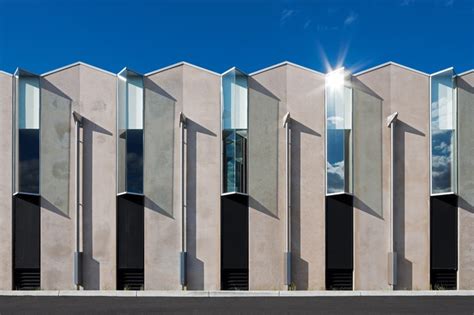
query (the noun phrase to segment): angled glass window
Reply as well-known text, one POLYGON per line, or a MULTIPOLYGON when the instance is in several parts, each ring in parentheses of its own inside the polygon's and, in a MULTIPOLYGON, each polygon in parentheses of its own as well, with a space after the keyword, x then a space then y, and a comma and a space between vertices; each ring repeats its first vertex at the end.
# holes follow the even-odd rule
POLYGON ((15 74, 15 89, 14 142, 15 146, 14 155, 14 169, 15 173, 14 180, 14 187, 15 193, 40 194, 40 127, 40 83, 39 76, 32 74, 22 70, 17 70, 15 74))
POLYGON ((129 70, 125 69, 118 74, 118 100, 117 123, 118 140, 117 143, 117 163, 118 193, 126 193, 143 194, 143 106, 144 102, 143 93, 143 77, 139 74, 129 70))
POLYGON ((455 86, 455 75, 453 69, 451 68, 431 75, 431 193, 432 195, 456 192, 456 111, 455 86))
POLYGON ((236 69, 232 69, 223 75, 222 82, 223 99, 222 118, 223 160, 223 193, 237 192, 247 194, 247 145, 248 123, 248 83, 247 76, 236 69))
POLYGON ((327 195, 352 192, 352 135, 351 131, 352 127, 352 90, 348 76, 343 68, 330 72, 326 77, 326 83, 325 85, 326 93, 326 191, 327 195))

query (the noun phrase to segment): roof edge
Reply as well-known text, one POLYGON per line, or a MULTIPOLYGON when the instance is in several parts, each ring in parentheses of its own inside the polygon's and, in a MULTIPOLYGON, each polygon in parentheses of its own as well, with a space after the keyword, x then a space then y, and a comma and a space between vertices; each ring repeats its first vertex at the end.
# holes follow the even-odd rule
POLYGON ((144 74, 144 76, 150 76, 167 70, 180 66, 186 65, 206 72, 217 76, 222 76, 216 72, 212 71, 202 67, 189 63, 185 61, 182 61, 162 68, 160 68, 144 74))
POLYGON ((2 74, 13 77, 13 74, 7 72, 2 70, 0 70, 0 74, 2 74))
POLYGON ((458 76, 463 76, 474 72, 474 69, 470 69, 470 70, 465 71, 459 74, 456 75, 458 76))
POLYGON ((107 74, 114 76, 116 76, 117 75, 111 72, 92 65, 86 63, 81 61, 78 61, 71 64, 49 71, 45 73, 41 74, 41 76, 47 76, 51 74, 59 72, 75 66, 82 65, 101 72, 107 74))
POLYGON ((242 70, 234 66, 225 71, 221 74, 220 75, 220 76, 224 76, 230 72, 233 71, 237 71, 245 75, 246 76, 250 76, 249 74, 242 70))
POLYGON ((384 63, 365 70, 361 71, 357 73, 353 74, 353 76, 357 76, 362 75, 375 70, 382 68, 386 66, 391 65, 397 66, 409 71, 410 71, 426 76, 430 76, 430 75, 426 73, 400 64, 392 61, 391 61, 384 63))
POLYGON ((322 75, 320 76, 324 76, 326 75, 322 73, 313 69, 308 68, 291 62, 289 61, 284 61, 270 66, 253 72, 248 75, 250 76, 257 75, 264 72, 280 67, 286 65, 290 65, 298 68, 304 70, 317 74, 322 75))

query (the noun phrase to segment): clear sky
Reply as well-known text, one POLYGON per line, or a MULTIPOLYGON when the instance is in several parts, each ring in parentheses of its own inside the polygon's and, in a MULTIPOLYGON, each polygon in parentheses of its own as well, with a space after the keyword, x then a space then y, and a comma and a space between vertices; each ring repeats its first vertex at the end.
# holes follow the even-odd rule
POLYGON ((340 63, 355 72, 389 61, 394 61, 430 73, 453 65, 458 73, 474 68, 474 0, 312 1, 170 1, 164 2, 148 0, 116 1, 97 0, 93 1, 0 0, 0 69, 12 73, 17 66, 39 74, 77 61, 82 61, 116 73, 125 66, 144 73, 181 61, 186 61, 220 73, 235 65, 248 73, 286 60, 324 72, 340 63))

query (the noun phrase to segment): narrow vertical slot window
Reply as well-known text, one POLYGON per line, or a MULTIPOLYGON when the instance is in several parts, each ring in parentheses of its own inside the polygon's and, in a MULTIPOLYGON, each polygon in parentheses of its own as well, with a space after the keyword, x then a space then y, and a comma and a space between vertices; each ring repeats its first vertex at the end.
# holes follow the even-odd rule
POLYGON ((15 166, 15 192, 20 193, 25 193, 37 195, 40 193, 40 96, 40 88, 39 77, 18 69, 15 76, 16 82, 16 98, 15 119, 14 123, 15 127, 15 156, 14 160, 15 166))
POLYGON ((247 79, 246 75, 237 70, 233 69, 224 75, 222 79, 223 101, 222 115, 223 163, 223 193, 230 193, 234 192, 247 194, 247 160, 248 108, 247 79))
POLYGON ((117 289, 122 290, 144 290, 144 206, 143 183, 144 123, 144 107, 143 76, 128 69, 125 69, 118 74, 117 88, 118 92, 117 117, 117 225, 117 289))
POLYGON ((328 195, 352 192, 352 135, 351 131, 352 127, 352 90, 346 76, 344 69, 342 68, 328 74, 326 78, 326 156, 326 194, 328 195))
POLYGON ((118 74, 118 110, 117 125, 118 139, 117 143, 118 175, 117 173, 118 183, 117 188, 119 193, 124 193, 143 194, 143 108, 144 104, 143 93, 143 77, 136 73, 126 69, 118 74))
POLYGON ((248 121, 248 79, 245 74, 234 68, 223 74, 222 79, 222 145, 223 167, 221 209, 221 289, 226 290, 248 290, 249 284, 248 259, 248 230, 249 226, 248 219, 247 171, 248 121))
POLYGON ((455 75, 453 69, 451 68, 431 75, 431 158, 431 195, 456 193, 456 183, 457 179, 456 168, 456 110, 455 87, 455 75))

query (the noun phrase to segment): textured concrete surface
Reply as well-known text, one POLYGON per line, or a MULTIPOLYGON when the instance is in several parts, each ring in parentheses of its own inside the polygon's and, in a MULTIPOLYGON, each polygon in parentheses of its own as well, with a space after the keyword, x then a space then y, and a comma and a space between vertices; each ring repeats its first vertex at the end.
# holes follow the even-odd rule
POLYGON ((78 106, 73 106, 85 119, 83 123, 83 198, 82 202, 83 206, 84 265, 84 289, 116 290, 116 136, 116 77, 112 75, 85 65, 80 65, 80 100, 78 106))
POLYGON ((365 290, 389 289, 387 268, 389 247, 390 191, 390 131, 385 124, 385 119, 391 112, 391 66, 386 66, 353 78, 354 98, 353 118, 354 144, 354 289, 365 290))
POLYGON ((187 181, 186 202, 187 207, 188 285, 188 290, 220 290, 220 201, 221 173, 220 168, 221 157, 220 153, 221 141, 220 122, 221 80, 219 76, 186 64, 183 68, 183 111, 187 118, 187 160, 186 177, 187 181))
POLYGON ((390 107, 392 112, 399 112, 394 142, 395 148, 394 227, 395 250, 398 255, 398 282, 395 289, 408 290, 425 290, 430 288, 430 250, 429 233, 430 229, 429 182, 429 77, 421 74, 395 65, 391 65, 391 100, 390 107))
MULTIPOLYGON (((150 198, 146 198, 145 227, 145 284, 147 289, 180 289, 179 254, 181 250, 180 150, 179 112, 183 112, 188 117, 186 136, 186 179, 187 236, 188 252, 187 268, 188 276, 188 290, 215 289, 220 289, 220 133, 220 76, 189 65, 185 64, 151 75, 147 78, 170 106, 174 106, 173 130, 166 130, 168 138, 170 132, 174 134, 172 167, 174 174, 171 182, 173 186, 173 202, 172 211, 153 208, 150 198)), ((159 181, 168 189, 170 179, 163 178, 159 181)), ((160 173, 152 175, 160 177, 160 173)), ((166 128, 172 127, 167 124, 166 128)))
MULTIPOLYGON (((145 79, 148 88, 152 85, 155 90, 163 91, 161 94, 165 101, 174 107, 174 117, 172 130, 163 130, 162 132, 168 133, 173 132, 173 155, 173 161, 167 162, 173 166, 173 178, 172 183, 166 183, 166 187, 171 184, 173 191, 172 209, 161 210, 152 203, 149 198, 145 198, 145 267, 145 289, 150 290, 175 290, 180 289, 180 267, 179 254, 181 250, 181 221, 179 171, 179 133, 178 120, 179 112, 182 111, 183 97, 182 86, 183 78, 183 68, 179 66, 149 76, 145 79)), ((161 182, 167 178, 161 179, 162 174, 156 174, 161 182)), ((147 99, 146 106, 150 106, 147 99)), ((172 126, 167 124, 166 127, 169 128, 172 126)))
MULTIPOLYGON (((325 290, 325 185, 324 180, 325 161, 324 150, 315 148, 324 148, 325 135, 324 118, 324 92, 325 80, 323 75, 291 65, 287 65, 287 110, 291 115, 291 207, 292 215, 291 219, 292 259, 292 278, 297 290, 325 290)), ((284 187, 280 192, 284 197, 284 187)))
POLYGON ((1 261, 0 266, 0 289, 5 290, 12 289, 12 196, 12 118, 12 87, 13 81, 12 76, 0 72, 0 124, 3 128, 0 139, 0 163, 3 167, 0 168, 0 238, 1 241, 0 252, 1 261))
POLYGON ((80 97, 79 76, 79 65, 46 76, 41 79, 41 151, 40 159, 41 167, 41 288, 46 290, 63 289, 74 289, 73 276, 73 254, 75 250, 75 235, 74 178, 69 175, 74 173, 74 157, 70 144, 74 139, 70 131, 74 129, 70 112, 73 105, 77 106, 80 97))
POLYGON ((249 225, 249 290, 278 290, 284 287, 285 218, 286 214, 284 209, 285 162, 283 158, 285 150, 285 131, 280 125, 280 121, 286 113, 286 67, 278 67, 250 77, 248 85, 249 100, 248 163, 249 225))
POLYGON ((458 264, 459 268, 458 277, 458 289, 474 289, 474 161, 472 157, 474 156, 474 126, 472 122, 474 115, 474 71, 457 79, 458 91, 458 168, 459 172, 458 177, 458 188, 459 198, 458 202, 459 210, 458 214, 459 226, 458 233, 459 237, 458 252, 459 257, 458 264))

